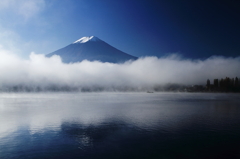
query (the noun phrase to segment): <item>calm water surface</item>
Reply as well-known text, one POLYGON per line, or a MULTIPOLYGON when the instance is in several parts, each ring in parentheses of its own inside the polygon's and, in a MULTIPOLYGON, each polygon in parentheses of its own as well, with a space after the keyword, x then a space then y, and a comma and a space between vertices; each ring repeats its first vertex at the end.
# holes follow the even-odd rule
POLYGON ((25 158, 33 159, 36 158, 54 158, 58 159, 85 158, 146 158, 173 159, 178 158, 203 159, 240 158, 240 94, 178 93, 32 93, 0 93, 0 159, 25 158))

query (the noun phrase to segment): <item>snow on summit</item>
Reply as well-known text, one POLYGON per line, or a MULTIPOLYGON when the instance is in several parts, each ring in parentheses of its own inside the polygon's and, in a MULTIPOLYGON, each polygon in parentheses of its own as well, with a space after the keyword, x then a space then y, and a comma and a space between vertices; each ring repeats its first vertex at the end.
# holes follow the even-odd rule
POLYGON ((94 36, 91 36, 87 37, 83 37, 73 43, 85 43, 89 41, 96 41, 100 40, 96 37, 94 36))

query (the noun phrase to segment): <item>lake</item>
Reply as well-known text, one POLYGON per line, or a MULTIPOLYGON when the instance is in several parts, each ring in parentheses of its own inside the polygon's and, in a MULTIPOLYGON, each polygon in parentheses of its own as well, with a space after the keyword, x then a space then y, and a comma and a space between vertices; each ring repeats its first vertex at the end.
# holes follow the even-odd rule
POLYGON ((60 159, 83 158, 106 159, 121 158, 174 159, 180 158, 191 159, 203 159, 240 158, 240 94, 208 93, 0 93, 0 159, 23 159, 27 158, 32 159, 53 158, 60 159))

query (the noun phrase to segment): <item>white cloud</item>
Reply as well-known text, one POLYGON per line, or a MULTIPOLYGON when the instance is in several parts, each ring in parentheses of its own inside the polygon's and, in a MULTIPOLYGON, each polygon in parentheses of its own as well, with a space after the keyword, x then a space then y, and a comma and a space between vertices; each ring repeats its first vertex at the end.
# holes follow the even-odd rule
POLYGON ((20 6, 18 10, 18 12, 26 18, 29 18, 37 14, 41 11, 42 11, 45 5, 45 1, 43 0, 25 0, 20 6))
MULTIPOLYGON (((28 37, 30 33, 31 35, 32 33, 31 31, 27 32, 27 35, 25 32, 26 28, 30 28, 29 25, 33 26, 31 27, 39 26, 35 24, 40 23, 41 25, 43 20, 42 20, 39 15, 45 8, 46 2, 45 4, 45 0, 1 0, 0 3, 0 44, 2 48, 9 50, 18 54, 20 54, 23 56, 27 56, 22 52, 24 51, 30 53, 32 50, 31 46, 26 45, 31 41, 25 37, 28 37)), ((35 47, 36 49, 36 45, 34 45, 35 47)))
POLYGON ((45 1, 43 0, 1 0, 0 3, 0 11, 10 11, 10 12, 21 16, 26 20, 32 17, 33 17, 44 9, 45 5, 45 1))
POLYGON ((3 48, 9 50, 9 51, 17 53, 20 52, 19 47, 16 47, 20 45, 16 45, 20 42, 20 37, 17 33, 12 30, 6 29, 2 27, 1 26, 0 24, 0 46, 1 46, 0 48, 3 48))
POLYGON ((236 58, 213 57, 205 60, 199 60, 195 61, 181 58, 175 56, 171 56, 163 58, 150 57, 142 58, 133 62, 127 62, 123 64, 116 64, 108 63, 83 61, 83 62, 71 64, 63 64, 59 56, 54 56, 50 58, 47 58, 43 55, 39 55, 32 53, 29 60, 24 60, 3 50, 0 53, 1 58, 0 61, 0 88, 9 87, 20 85, 34 88, 38 87, 44 89, 51 86, 60 87, 81 88, 86 87, 91 88, 100 87, 107 90, 119 90, 129 88, 136 90, 146 90, 157 85, 163 85, 171 83, 184 84, 205 84, 207 79, 224 78, 227 76, 232 77, 240 76, 239 67, 240 69, 240 57, 236 58))

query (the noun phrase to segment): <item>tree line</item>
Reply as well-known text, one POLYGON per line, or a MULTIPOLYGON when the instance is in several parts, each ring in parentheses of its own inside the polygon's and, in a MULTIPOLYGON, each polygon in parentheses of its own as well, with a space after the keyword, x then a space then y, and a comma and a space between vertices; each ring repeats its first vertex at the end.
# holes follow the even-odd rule
POLYGON ((234 78, 231 78, 228 77, 224 78, 223 80, 223 78, 219 80, 220 79, 214 79, 212 85, 209 79, 207 81, 206 87, 208 91, 212 91, 227 92, 240 92, 240 86, 238 77, 234 78))

